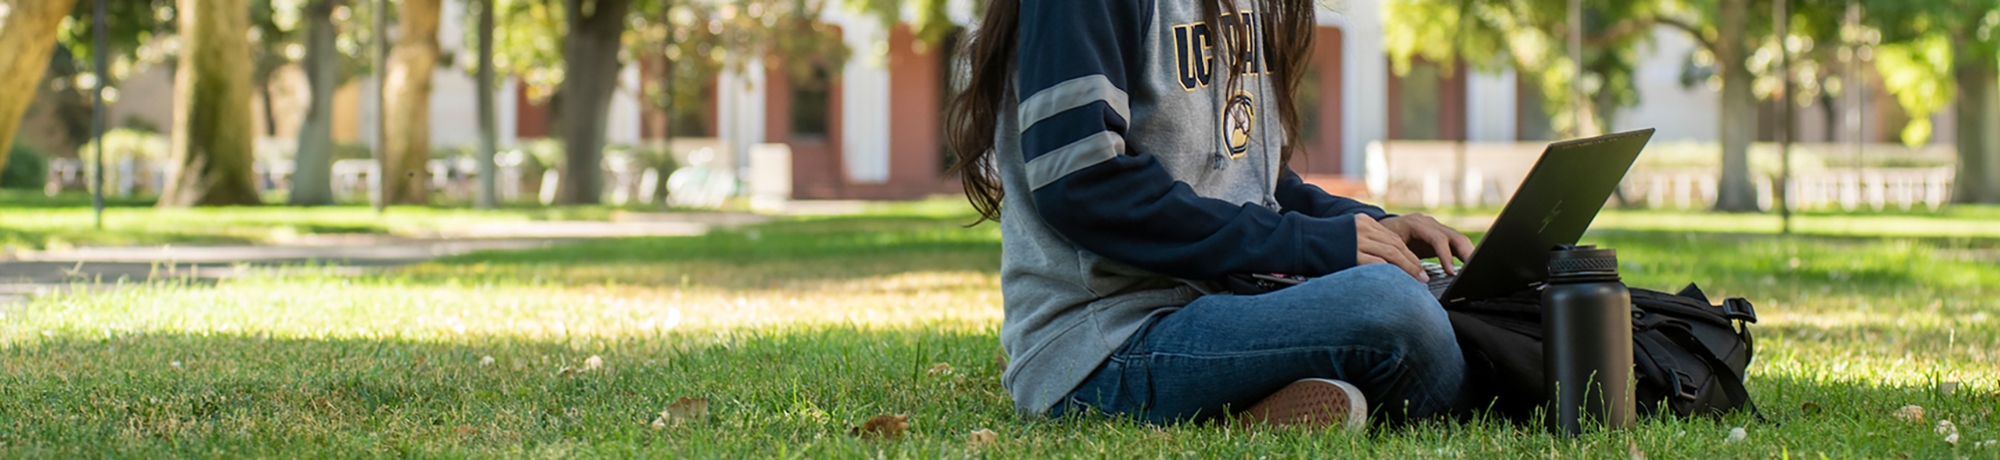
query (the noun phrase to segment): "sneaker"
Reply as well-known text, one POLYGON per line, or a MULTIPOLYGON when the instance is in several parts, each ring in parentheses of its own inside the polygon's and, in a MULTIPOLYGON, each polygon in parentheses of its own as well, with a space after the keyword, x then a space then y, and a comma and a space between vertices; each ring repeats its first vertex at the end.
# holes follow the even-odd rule
POLYGON ((1364 395, 1353 385, 1337 380, 1312 378, 1300 380, 1288 385, 1236 415, 1241 423, 1279 426, 1295 426, 1312 428, 1339 427, 1348 431, 1363 431, 1367 426, 1367 407, 1364 395))

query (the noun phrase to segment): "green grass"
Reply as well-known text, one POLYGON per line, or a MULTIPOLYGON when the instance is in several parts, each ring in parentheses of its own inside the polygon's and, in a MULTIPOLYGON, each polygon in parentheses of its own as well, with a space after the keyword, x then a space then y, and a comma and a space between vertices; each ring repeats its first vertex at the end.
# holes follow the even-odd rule
POLYGON ((999 347, 998 230, 994 225, 960 228, 972 219, 961 207, 925 203, 884 208, 866 216, 798 219, 696 237, 611 240, 534 251, 472 254, 358 277, 306 266, 205 285, 165 282, 87 293, 63 293, 0 309, 0 457, 310 456, 1001 457, 1625 457, 1633 445, 1650 457, 2000 458, 2000 447, 1974 448, 1973 442, 2000 438, 2000 301, 2000 239, 1953 237, 1772 236, 1737 227, 1695 232, 1606 224, 1587 239, 1619 248, 1630 284, 1662 290, 1697 281, 1712 294, 1750 297, 1763 314, 1749 388, 1776 424, 1755 423, 1740 415, 1717 420, 1652 420, 1631 431, 1561 439, 1495 421, 1441 422, 1355 434, 1194 426, 1159 428, 1106 419, 1023 420, 997 382, 1005 359, 999 347), (898 442, 847 437, 847 429, 877 414, 911 414, 911 432, 898 442), (709 417, 655 430, 648 423, 680 396, 709 399, 709 417), (1960 446, 1946 445, 1930 423, 1900 422, 1890 414, 1912 403, 1959 426, 1960 446), (978 448, 965 440, 977 428, 998 431, 1000 442, 978 448), (602 356, 604 368, 563 376, 592 356, 602 356), (1731 427, 1749 431, 1743 442, 1724 442, 1731 427), (1941 381, 1959 383, 1951 395, 1939 390, 1941 381))

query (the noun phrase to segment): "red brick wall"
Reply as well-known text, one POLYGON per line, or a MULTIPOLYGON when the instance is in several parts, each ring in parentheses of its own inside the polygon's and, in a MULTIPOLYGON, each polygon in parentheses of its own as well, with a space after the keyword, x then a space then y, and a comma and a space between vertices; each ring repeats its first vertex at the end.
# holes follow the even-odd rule
POLYGON ((1342 64, 1344 35, 1339 27, 1317 27, 1316 43, 1311 61, 1313 69, 1318 71, 1319 116, 1316 123, 1318 138, 1305 146, 1303 151, 1295 155, 1291 165, 1295 171, 1302 175, 1337 175, 1343 172, 1343 104, 1342 86, 1344 75, 1342 64))
POLYGON ((547 100, 536 102, 529 97, 527 85, 516 85, 516 115, 515 119, 516 137, 522 139, 543 138, 549 136, 550 131, 549 127, 550 109, 547 100))
POLYGON ((905 25, 890 32, 888 66, 890 75, 889 114, 890 126, 889 179, 883 184, 853 184, 849 189, 849 198, 876 199, 914 199, 933 194, 951 192, 953 187, 940 171, 942 109, 941 90, 944 83, 940 61, 945 54, 936 45, 920 46, 913 32, 905 25))
MULTIPOLYGON (((778 65, 768 65, 767 69, 765 126, 766 142, 787 144, 792 151, 793 197, 800 199, 836 199, 847 198, 848 179, 840 150, 842 126, 841 114, 842 106, 841 83, 837 75, 829 84, 830 92, 827 136, 819 139, 793 139, 791 122, 793 88, 786 70, 778 65)), ((768 58, 766 62, 777 63, 784 62, 776 58, 768 58)))

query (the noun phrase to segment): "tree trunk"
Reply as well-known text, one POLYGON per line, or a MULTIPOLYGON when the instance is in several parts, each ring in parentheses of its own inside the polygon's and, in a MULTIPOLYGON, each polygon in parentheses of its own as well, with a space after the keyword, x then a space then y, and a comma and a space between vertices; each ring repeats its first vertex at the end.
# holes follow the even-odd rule
POLYGON ((564 0, 569 25, 564 46, 565 76, 560 88, 566 99, 557 111, 566 157, 566 166, 559 184, 559 202, 571 205, 600 203, 603 177, 601 162, 610 100, 616 87, 619 68, 617 57, 631 0, 596 0, 592 11, 586 16, 583 6, 584 0, 564 0))
MULTIPOLYGON (((1959 203, 2000 204, 2000 145, 1993 137, 1996 130, 2000 130, 2000 116, 1995 113, 2000 107, 1995 99, 2000 97, 2000 74, 1993 56, 1967 52, 1962 44, 1955 44, 1954 57, 1954 76, 1959 90, 1955 108, 1958 161, 1954 183, 1953 201, 1959 203)), ((1955 42, 1963 42, 1964 38, 1957 38, 1955 42)))
POLYGON ((38 93, 36 86, 41 82, 56 45, 58 27, 73 9, 75 0, 0 0, 0 5, 10 9, 6 14, 0 14, 0 49, 10 50, 0 57, 0 170, 5 168, 17 129, 29 105, 38 93))
POLYGON ((179 27, 182 44, 176 75, 174 110, 174 128, 172 134, 173 174, 158 202, 159 207, 247 205, 261 204, 253 173, 253 124, 251 58, 250 46, 243 31, 250 29, 247 0, 179 0, 179 27))
POLYGON ((481 209, 492 209, 497 207, 496 182, 497 168, 494 160, 497 149, 497 119, 495 111, 494 40, 493 36, 495 24, 494 0, 478 0, 478 42, 479 49, 477 77, 477 105, 479 129, 479 151, 477 156, 478 178, 479 183, 474 205, 481 209))
POLYGON ((337 32, 330 15, 339 0, 315 0, 306 10, 308 16, 306 57, 303 66, 307 74, 310 91, 309 110, 299 131, 289 203, 296 206, 334 205, 331 187, 332 140, 331 133, 333 94, 338 83, 335 71, 337 57, 334 43, 337 32))
POLYGON ((272 82, 268 76, 267 78, 257 84, 258 89, 261 100, 261 109, 265 130, 263 135, 267 137, 277 137, 277 119, 275 115, 275 104, 271 87, 272 82))
POLYGON ((431 90, 431 79, 439 54, 437 35, 440 12, 440 0, 405 0, 400 2, 398 26, 400 33, 391 54, 386 89, 387 96, 385 118, 383 197, 384 203, 420 205, 428 204, 428 188, 430 179, 426 166, 429 159, 429 110, 428 101, 431 90))
POLYGON ((1749 17, 1748 0, 1722 0, 1717 40, 1713 41, 1720 49, 1716 51, 1717 65, 1723 74, 1720 126, 1723 165, 1715 210, 1729 212, 1754 212, 1759 210, 1758 201, 1752 181, 1748 155, 1756 131, 1757 113, 1757 102, 1752 89, 1754 77, 1747 68, 1748 46, 1747 28, 1749 17))

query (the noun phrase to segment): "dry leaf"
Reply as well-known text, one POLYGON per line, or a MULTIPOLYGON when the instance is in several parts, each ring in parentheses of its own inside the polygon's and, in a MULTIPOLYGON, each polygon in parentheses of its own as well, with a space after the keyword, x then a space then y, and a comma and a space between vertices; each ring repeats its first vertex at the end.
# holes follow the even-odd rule
POLYGON ((1646 460, 1646 455, 1638 446, 1635 441, 1628 441, 1628 452, 1630 460, 1646 460))
POLYGON ((1958 433, 1958 430, 1952 422, 1948 420, 1939 420, 1934 429, 1936 433, 1941 435, 1958 433))
POLYGON ((909 427, 908 421, 910 417, 907 413, 897 415, 879 415, 870 419, 860 426, 851 428, 849 432, 850 435, 867 439, 875 438, 892 439, 899 438, 909 427))
POLYGON ((477 429, 469 425, 460 425, 454 428, 455 433, 462 436, 469 436, 477 433, 477 429))
POLYGON ((1727 438, 1725 442, 1733 443, 1742 441, 1747 438, 1747 432, 1745 428, 1741 427, 1735 427, 1730 430, 1727 438))
POLYGON ((487 366, 492 365, 496 360, 491 355, 482 357, 479 363, 480 366, 487 366))
POLYGON ((949 363, 935 363, 928 371, 928 374, 933 376, 940 375, 948 375, 953 372, 953 368, 949 363))
POLYGON ((559 369, 558 376, 572 376, 586 372, 595 371, 603 368, 603 360, 600 356, 594 355, 587 359, 581 367, 573 367, 565 366, 559 369))
POLYGON ((708 400, 700 398, 681 397, 660 413, 660 418, 655 422, 658 427, 662 422, 676 424, 686 421, 704 420, 707 416, 708 400))
POLYGON ((1898 419, 1907 422, 1920 423, 1926 420, 1924 416, 1924 410, 1921 406, 1911 405, 1906 405, 1895 411, 1894 416, 1898 419))
POLYGON ((968 436, 968 444, 976 447, 988 445, 997 442, 998 438, 997 433, 989 429, 980 429, 971 432, 968 436))
POLYGON ((1943 439, 1948 444, 1953 446, 1957 446, 1960 435, 1956 432, 1952 432, 1943 439))

